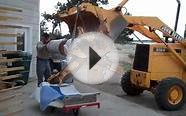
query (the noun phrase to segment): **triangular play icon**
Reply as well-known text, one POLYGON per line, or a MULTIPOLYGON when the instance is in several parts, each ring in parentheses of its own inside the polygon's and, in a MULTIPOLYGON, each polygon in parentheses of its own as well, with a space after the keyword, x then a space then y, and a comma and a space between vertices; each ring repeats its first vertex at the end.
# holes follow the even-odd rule
POLYGON ((101 58, 90 46, 89 49, 89 71, 101 58))

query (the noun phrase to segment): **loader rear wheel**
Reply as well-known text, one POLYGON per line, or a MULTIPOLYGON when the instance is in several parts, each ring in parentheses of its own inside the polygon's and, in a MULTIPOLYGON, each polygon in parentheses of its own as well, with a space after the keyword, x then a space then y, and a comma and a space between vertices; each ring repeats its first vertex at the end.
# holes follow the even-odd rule
POLYGON ((130 71, 129 71, 125 73, 121 79, 121 86, 124 92, 128 94, 127 95, 133 96, 140 95, 143 91, 144 90, 136 87, 137 86, 132 85, 131 81, 130 80, 130 71))
POLYGON ((162 80, 159 84, 156 89, 155 96, 156 101, 158 106, 163 109, 166 110, 170 110, 170 111, 174 110, 178 110, 179 109, 184 105, 185 93, 185 85, 183 81, 179 79, 175 78, 169 78, 162 80))

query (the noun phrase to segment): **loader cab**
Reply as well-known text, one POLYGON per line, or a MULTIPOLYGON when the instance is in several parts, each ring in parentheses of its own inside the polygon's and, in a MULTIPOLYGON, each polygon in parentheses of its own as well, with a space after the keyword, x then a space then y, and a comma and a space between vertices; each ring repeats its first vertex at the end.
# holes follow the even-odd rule
MULTIPOLYGON (((146 90, 150 91, 154 94, 157 105, 161 108, 167 110, 177 110, 181 108, 184 104, 184 102, 186 95, 185 90, 186 76, 186 72, 185 68, 173 54, 173 53, 168 50, 166 46, 162 43, 158 43, 154 44, 137 44, 136 47, 135 55, 132 69, 124 74, 121 80, 121 84, 122 88, 128 95, 132 95, 132 96, 141 94, 144 90, 146 90)), ((186 61, 186 48, 182 45, 179 43, 168 43, 176 52, 178 54, 186 61)))
MULTIPOLYGON (((175 77, 181 79, 185 82, 186 82, 186 77, 183 75, 186 75, 185 69, 173 55, 166 47, 164 44, 158 43, 156 44, 137 44, 136 47, 135 56, 133 64, 133 67, 131 71, 131 82, 134 84, 143 88, 150 88, 151 86, 151 82, 152 82, 156 81, 157 83, 165 78, 170 77, 175 77)), ((178 43, 169 43, 170 46, 174 48, 177 53, 185 59, 186 59, 186 50, 183 46, 178 43)))

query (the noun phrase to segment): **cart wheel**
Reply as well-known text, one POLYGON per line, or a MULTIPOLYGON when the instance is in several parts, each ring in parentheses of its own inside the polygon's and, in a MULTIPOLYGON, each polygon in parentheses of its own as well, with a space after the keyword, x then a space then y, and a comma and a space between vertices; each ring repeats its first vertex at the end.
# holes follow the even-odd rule
POLYGON ((79 109, 73 109, 73 112, 74 116, 78 116, 79 114, 79 109))
POLYGON ((55 109, 57 108, 50 106, 46 109, 51 112, 55 112, 55 109))

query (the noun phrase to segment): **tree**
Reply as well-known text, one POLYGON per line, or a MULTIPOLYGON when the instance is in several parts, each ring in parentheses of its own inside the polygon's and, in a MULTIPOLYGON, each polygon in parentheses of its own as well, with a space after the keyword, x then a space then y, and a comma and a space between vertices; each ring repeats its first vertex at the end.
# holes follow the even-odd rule
MULTIPOLYGON (((115 41, 115 43, 124 44, 125 44, 129 43, 133 41, 133 38, 129 37, 130 35, 134 33, 134 31, 128 28, 127 28, 123 29, 123 30, 120 34, 115 41)), ((126 10, 125 15, 127 15, 131 16, 132 14, 128 12, 127 8, 125 8, 126 10)))
POLYGON ((43 13, 42 14, 43 19, 44 18, 41 22, 40 24, 41 34, 44 32, 48 32, 49 30, 46 24, 47 22, 51 22, 53 25, 52 32, 49 33, 52 39, 60 38, 64 38, 63 37, 61 34, 61 28, 60 30, 56 29, 55 31, 55 28, 59 25, 60 27, 60 21, 57 19, 52 16, 54 15, 48 14, 45 12, 43 13), (46 29, 47 27, 47 31, 46 29))
POLYGON ((134 31, 130 29, 126 28, 125 28, 118 37, 115 41, 115 43, 125 44, 133 41, 133 38, 129 37, 134 31))
POLYGON ((47 27, 45 19, 44 21, 43 19, 40 23, 40 33, 42 36, 44 32, 45 33, 49 31, 48 27, 47 27))
POLYGON ((59 2, 57 3, 56 8, 57 9, 60 11, 63 11, 67 9, 68 8, 70 8, 79 5, 77 4, 81 4, 83 2, 88 1, 94 5, 98 6, 98 3, 100 3, 104 5, 108 4, 108 0, 67 0, 67 3, 63 3, 59 2))

